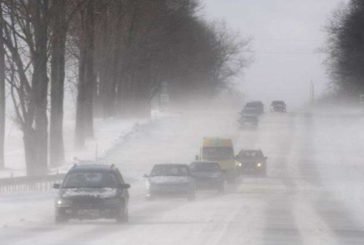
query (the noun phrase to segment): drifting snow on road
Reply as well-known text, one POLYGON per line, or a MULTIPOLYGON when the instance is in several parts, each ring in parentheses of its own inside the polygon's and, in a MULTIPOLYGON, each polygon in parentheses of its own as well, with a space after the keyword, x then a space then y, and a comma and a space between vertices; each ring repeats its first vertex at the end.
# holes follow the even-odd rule
POLYGON ((75 221, 62 225, 55 225, 53 205, 55 193, 42 193, 2 194, 0 198, 0 244, 55 244, 59 245, 68 244, 159 244, 289 244, 364 244, 363 213, 361 209, 364 198, 362 190, 364 169, 360 162, 364 157, 361 146, 364 138, 359 117, 349 119, 321 117, 308 117, 292 114, 271 114, 262 116, 259 128, 250 130, 239 130, 236 121, 236 113, 217 113, 200 112, 187 113, 154 121, 142 127, 113 149, 105 158, 105 163, 114 163, 119 167, 127 182, 131 183, 129 210, 129 223, 123 225, 108 221, 75 221), (143 174, 149 173, 152 166, 157 163, 190 163, 198 153, 201 141, 204 136, 228 137, 233 139, 236 153, 242 148, 261 148, 267 157, 267 177, 244 177, 237 184, 227 186, 225 193, 207 190, 198 192, 195 201, 188 201, 184 198, 163 198, 150 201, 145 200, 145 181, 143 174))

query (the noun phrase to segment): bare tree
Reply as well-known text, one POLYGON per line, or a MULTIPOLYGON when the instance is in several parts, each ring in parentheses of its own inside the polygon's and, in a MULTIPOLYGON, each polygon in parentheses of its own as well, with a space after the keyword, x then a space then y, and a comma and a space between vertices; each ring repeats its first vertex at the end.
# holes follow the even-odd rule
MULTIPOLYGON (((5 132, 5 110, 6 106, 5 87, 5 49, 3 40, 1 37, 0 42, 0 169, 4 168, 5 167, 4 156, 4 152, 5 132)), ((3 31, 3 13, 2 7, 3 5, 2 0, 0 0, 0 34, 2 37, 3 31)))
POLYGON ((58 166, 64 162, 65 158, 64 153, 63 130, 63 108, 64 90, 65 68, 65 51, 67 31, 66 12, 66 7, 67 1, 52 0, 52 29, 51 52, 51 95, 50 97, 51 101, 50 122, 50 164, 53 166, 58 166))
MULTIPOLYGON (((34 11, 34 15, 31 16, 34 22, 33 26, 34 30, 34 41, 33 66, 34 68, 32 76, 32 84, 33 88, 32 92, 32 110, 34 110, 34 125, 35 141, 38 146, 36 153, 36 162, 32 164, 37 165, 34 169, 34 174, 43 174, 47 171, 48 153, 48 129, 47 106, 47 97, 48 85, 47 66, 48 56, 47 52, 48 36, 48 27, 49 5, 48 0, 38 0, 36 1, 30 1, 30 8, 34 11)), ((28 137, 28 140, 32 141, 27 144, 34 144, 34 139, 28 137)))
POLYGON ((95 66, 96 64, 95 71, 98 77, 98 82, 96 90, 96 103, 100 113, 99 114, 105 118, 115 116, 116 112, 116 105, 117 83, 119 79, 120 71, 120 63, 122 59, 120 52, 122 45, 123 34, 121 31, 117 31, 123 24, 125 13, 125 1, 121 0, 112 0, 110 1, 98 1, 97 3, 96 11, 95 50, 95 66))
POLYGON ((364 2, 360 0, 351 0, 346 8, 343 8, 335 12, 327 29, 328 39, 327 51, 328 57, 328 63, 329 71, 334 83, 336 89, 339 94, 349 98, 357 98, 359 94, 364 93, 364 72, 363 68, 364 64, 364 2))
POLYGON ((94 10, 95 0, 88 0, 85 8, 81 9, 80 14, 81 33, 80 34, 80 49, 79 72, 78 93, 77 100, 76 123, 76 145, 79 149, 83 147, 87 138, 93 137, 93 103, 95 80, 96 80, 94 68, 94 50, 95 24, 94 22, 95 14, 94 10))
POLYGON ((9 54, 8 62, 11 68, 11 74, 13 74, 9 80, 11 89, 12 98, 16 113, 17 120, 23 132, 23 136, 27 169, 27 175, 41 175, 47 172, 48 133, 47 106, 47 92, 48 88, 47 65, 48 24, 49 10, 48 0, 22 1, 10 1, 3 1, 3 9, 7 15, 4 19, 3 34, 2 39, 9 54))

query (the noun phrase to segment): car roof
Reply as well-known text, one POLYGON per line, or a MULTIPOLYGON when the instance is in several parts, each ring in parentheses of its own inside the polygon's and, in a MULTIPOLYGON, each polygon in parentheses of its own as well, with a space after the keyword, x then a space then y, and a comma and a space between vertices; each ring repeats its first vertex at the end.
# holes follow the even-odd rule
POLYGON ((208 137, 204 137, 202 143, 203 147, 232 147, 233 144, 231 139, 230 138, 226 138, 208 137))
POLYGON ((263 105, 263 102, 261 101, 250 101, 245 104, 247 105, 263 105))
POLYGON ((79 165, 77 164, 72 167, 69 171, 71 172, 78 171, 114 171, 116 170, 116 167, 112 164, 108 165, 104 164, 98 164, 100 163, 95 164, 89 163, 91 164, 85 164, 79 165))
POLYGON ((281 104, 285 104, 285 102, 281 100, 276 100, 271 102, 273 103, 271 104, 279 104, 277 103, 281 104))
POLYGON ((195 162, 191 162, 190 166, 192 164, 220 164, 218 162, 210 161, 193 161, 195 162))
POLYGON ((239 152, 262 152, 261 149, 243 149, 239 152))
POLYGON ((160 164, 156 164, 153 166, 164 166, 179 167, 188 167, 188 164, 171 163, 164 163, 160 164))

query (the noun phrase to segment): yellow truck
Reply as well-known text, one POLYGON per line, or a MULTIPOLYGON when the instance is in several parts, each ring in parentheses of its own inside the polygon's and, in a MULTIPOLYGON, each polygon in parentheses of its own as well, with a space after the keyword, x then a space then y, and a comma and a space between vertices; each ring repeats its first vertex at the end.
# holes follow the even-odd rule
POLYGON ((199 156, 197 156, 197 160, 218 162, 221 168, 225 173, 227 181, 230 182, 234 182, 237 176, 235 156, 234 155, 234 150, 232 140, 227 138, 214 138, 206 137, 203 138, 199 156))

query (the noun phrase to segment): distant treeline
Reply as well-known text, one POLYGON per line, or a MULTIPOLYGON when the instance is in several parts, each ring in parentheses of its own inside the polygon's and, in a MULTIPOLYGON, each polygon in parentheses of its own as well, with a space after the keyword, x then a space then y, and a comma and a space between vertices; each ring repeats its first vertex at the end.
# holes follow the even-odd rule
POLYGON ((329 70, 334 86, 334 92, 338 95, 346 98, 350 98, 358 101, 359 95, 364 93, 364 0, 351 0, 346 6, 342 5, 341 9, 336 10, 330 21, 327 31, 328 35, 328 47, 327 51, 328 55, 328 64, 329 70))
MULTIPOLYGON (((187 96, 213 96, 222 88, 245 66, 245 59, 241 52, 249 42, 240 40, 226 29, 223 24, 209 23, 199 17, 199 3, 193 0, 0 0, 1 13, 0 18, 0 31, 2 35, 0 42, 0 142, 4 143, 5 93, 7 83, 9 94, 8 102, 14 104, 16 120, 23 132, 28 175, 39 175, 47 172, 48 164, 56 166, 64 162, 63 121, 65 77, 69 77, 70 70, 77 71, 77 78, 72 81, 77 92, 75 143, 78 147, 83 147, 87 138, 93 137, 93 118, 104 117, 149 116, 152 97, 159 93, 162 83, 167 83, 170 97, 181 103, 187 96)), ((3 145, 0 145, 0 167, 4 166, 3 157, 3 145)))

